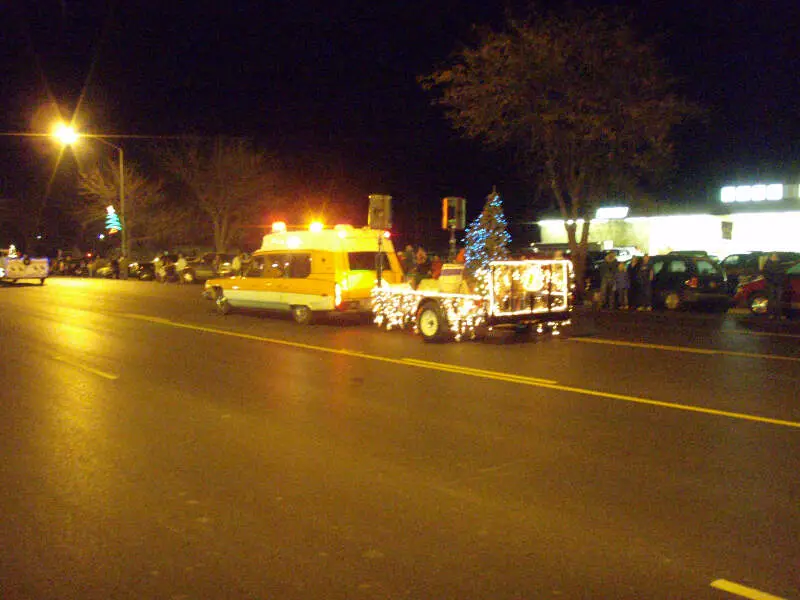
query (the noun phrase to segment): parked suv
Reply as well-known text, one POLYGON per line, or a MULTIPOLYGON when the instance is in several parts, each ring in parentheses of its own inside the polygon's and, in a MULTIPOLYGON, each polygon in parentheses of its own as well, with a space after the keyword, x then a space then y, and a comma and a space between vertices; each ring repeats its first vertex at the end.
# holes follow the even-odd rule
POLYGON ((731 299, 726 286, 725 274, 720 265, 710 258, 676 254, 655 256, 651 258, 653 273, 653 301, 655 305, 664 307, 671 311, 690 306, 707 305, 724 311, 730 307, 731 299))

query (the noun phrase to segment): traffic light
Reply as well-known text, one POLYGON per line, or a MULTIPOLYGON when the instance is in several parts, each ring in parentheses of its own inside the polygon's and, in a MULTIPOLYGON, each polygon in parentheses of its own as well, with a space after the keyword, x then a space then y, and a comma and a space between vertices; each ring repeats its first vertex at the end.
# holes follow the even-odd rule
POLYGON ((446 230, 451 229, 464 230, 466 222, 465 218, 466 199, 461 197, 445 197, 442 201, 442 229, 446 230))
POLYGON ((391 196, 385 195, 371 194, 369 197, 369 203, 368 226, 372 229, 391 229, 391 196))

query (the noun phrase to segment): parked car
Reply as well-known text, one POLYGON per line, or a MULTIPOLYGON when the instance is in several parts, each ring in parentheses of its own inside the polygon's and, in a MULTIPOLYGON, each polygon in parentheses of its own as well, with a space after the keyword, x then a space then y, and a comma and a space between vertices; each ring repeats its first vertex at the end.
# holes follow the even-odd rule
MULTIPOLYGON (((766 314, 768 310, 766 283, 763 276, 759 275, 739 285, 734 300, 737 306, 745 306, 755 314, 766 314)), ((782 301, 784 309, 788 311, 800 310, 800 261, 786 270, 782 301)))
POLYGON ((182 270, 181 277, 185 283, 201 282, 218 277, 225 277, 233 274, 232 262, 235 255, 231 254, 215 253, 206 253, 196 259, 189 261, 186 267, 182 270))
MULTIPOLYGON (((760 276, 761 269, 771 252, 758 251, 733 254, 728 256, 721 262, 727 276, 729 293, 733 294, 737 293, 738 286, 760 276)), ((800 253, 790 252, 778 252, 779 261, 783 269, 787 269, 800 260, 800 253)))
POLYGON ((671 310, 675 310, 691 306, 706 306, 726 311, 731 306, 731 298, 727 291, 724 269, 710 257, 701 257, 682 254, 669 254, 652 257, 651 262, 653 273, 653 304, 671 310))

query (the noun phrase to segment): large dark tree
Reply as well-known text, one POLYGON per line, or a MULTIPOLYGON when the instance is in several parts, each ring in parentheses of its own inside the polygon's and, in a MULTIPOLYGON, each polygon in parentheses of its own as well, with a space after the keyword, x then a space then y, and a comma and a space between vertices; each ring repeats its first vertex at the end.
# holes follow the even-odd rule
POLYGON ((668 136, 674 127, 699 110, 671 91, 672 84, 651 44, 638 40, 628 21, 597 11, 575 11, 564 17, 555 14, 537 15, 525 20, 508 19, 502 31, 483 30, 477 44, 457 52, 447 66, 419 79, 425 89, 437 92, 435 103, 443 106, 452 125, 466 137, 479 139, 493 147, 510 147, 517 150, 522 169, 534 180, 546 183, 564 219, 577 278, 582 281, 591 219, 599 203, 613 194, 631 193, 671 165, 672 146, 668 136))
POLYGON ((264 224, 267 209, 274 206, 277 201, 276 185, 278 177, 275 163, 269 156, 257 151, 246 140, 217 138, 213 140, 199 140, 160 149, 160 154, 165 170, 182 182, 192 195, 191 202, 203 216, 218 252, 226 252, 248 227, 256 227, 264 224))

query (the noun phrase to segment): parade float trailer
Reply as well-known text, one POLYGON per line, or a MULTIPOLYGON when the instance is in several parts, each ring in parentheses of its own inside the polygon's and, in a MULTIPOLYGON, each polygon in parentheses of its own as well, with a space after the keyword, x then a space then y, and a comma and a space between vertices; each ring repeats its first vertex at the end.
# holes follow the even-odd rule
POLYGON ((49 260, 46 258, 30 258, 27 256, 20 256, 12 246, 10 249, 4 249, 0 250, 0 282, 14 283, 21 280, 36 279, 42 285, 49 274, 49 260))
POLYGON ((573 288, 571 264, 568 260, 505 260, 489 262, 489 266, 472 275, 465 273, 463 264, 445 264, 439 279, 423 279, 415 289, 409 284, 383 285, 372 290, 372 305, 375 324, 385 329, 411 329, 427 342, 473 339, 481 337, 496 327, 512 327, 519 331, 536 330, 539 334, 548 331, 557 335, 560 327, 570 324, 571 301, 573 288))

